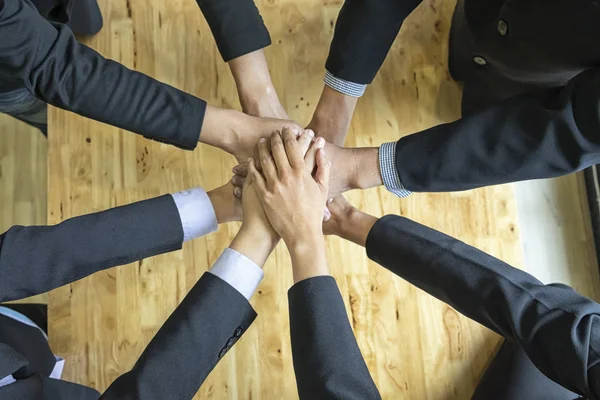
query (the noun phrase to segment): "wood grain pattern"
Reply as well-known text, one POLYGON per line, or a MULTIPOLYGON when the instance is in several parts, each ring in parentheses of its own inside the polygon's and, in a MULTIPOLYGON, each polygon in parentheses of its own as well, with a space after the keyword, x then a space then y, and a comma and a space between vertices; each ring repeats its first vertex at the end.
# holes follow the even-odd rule
MULTIPOLYGON (((14 225, 42 225, 46 223, 47 161, 47 146, 45 137, 36 129, 7 115, 0 114, 0 194, 1 198, 0 219, 0 232, 4 232, 14 225)), ((21 303, 47 303, 49 297, 45 294, 17 301, 21 303)))
MULTIPOLYGON (((327 239, 329 260, 346 302, 347 312, 370 370, 385 399, 468 399, 499 341, 499 337, 369 261, 361 248, 336 238, 327 239)), ((54 291, 50 296, 50 337, 54 352, 68 359, 64 378, 103 390, 119 375, 127 371, 159 328, 201 274, 209 268, 240 226, 232 223, 212 235, 185 245, 183 250, 107 271, 54 291)), ((52 224, 70 217, 199 185, 209 190, 229 180, 233 158, 205 145, 189 153, 53 108, 50 113, 49 168, 50 185, 48 215, 52 224)), ((460 88, 447 74, 447 38, 454 1, 426 0, 407 21, 380 74, 359 103, 347 146, 373 146, 460 116, 460 88)), ((215 48, 213 38, 194 1, 165 1, 101 0, 106 25, 101 33, 90 41, 90 45, 108 57, 203 98, 213 105, 239 108, 233 80, 215 48)), ((217 367, 197 394, 196 399, 297 399, 290 347, 286 291, 292 283, 288 252, 280 245, 265 267, 266 276, 252 302, 260 317, 217 367)), ((352 203, 376 216, 391 213, 405 215, 468 242, 516 266, 523 266, 513 186, 503 186, 452 194, 417 194, 401 201, 380 188, 348 195, 352 203)), ((266 51, 275 84, 291 118, 307 124, 322 88, 323 67, 341 0, 262 0, 257 2, 274 42, 266 51)))

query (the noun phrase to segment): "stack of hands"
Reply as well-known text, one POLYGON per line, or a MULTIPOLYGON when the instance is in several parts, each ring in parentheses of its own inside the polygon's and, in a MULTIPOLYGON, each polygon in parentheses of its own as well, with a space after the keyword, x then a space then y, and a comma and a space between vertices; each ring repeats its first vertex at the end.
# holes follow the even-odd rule
POLYGON ((329 220, 332 216, 326 207, 330 186, 330 177, 331 163, 324 149, 325 141, 321 138, 315 138, 312 130, 304 130, 302 134, 297 127, 286 127, 281 131, 275 131, 267 138, 260 138, 256 152, 258 159, 249 158, 246 163, 235 168, 237 174, 232 180, 236 195, 242 198, 241 203, 243 222, 240 232, 251 232, 251 235, 238 235, 231 246, 235 250, 241 237, 253 237, 255 243, 258 235, 265 238, 264 242, 273 246, 282 238, 291 254, 295 282, 312 277, 329 274, 325 254, 325 247, 323 235, 323 219, 329 220))

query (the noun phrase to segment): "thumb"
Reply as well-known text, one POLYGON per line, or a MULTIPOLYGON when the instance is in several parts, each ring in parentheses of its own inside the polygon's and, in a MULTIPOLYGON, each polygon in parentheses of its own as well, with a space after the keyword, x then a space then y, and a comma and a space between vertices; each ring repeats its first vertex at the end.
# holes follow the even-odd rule
POLYGON ((315 175, 315 179, 324 193, 327 194, 329 190, 329 181, 330 175, 331 163, 328 158, 327 158, 323 149, 318 149, 316 157, 317 165, 317 169, 315 175))

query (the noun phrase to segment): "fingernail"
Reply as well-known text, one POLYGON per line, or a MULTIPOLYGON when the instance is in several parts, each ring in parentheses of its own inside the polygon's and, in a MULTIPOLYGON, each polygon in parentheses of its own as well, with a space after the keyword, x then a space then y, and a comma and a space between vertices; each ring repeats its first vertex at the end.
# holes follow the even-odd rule
POLYGON ((254 161, 253 160, 251 156, 250 159, 249 157, 247 162, 250 164, 254 161))
POLYGON ((333 198, 331 198, 327 200, 328 205, 329 204, 333 202, 333 198))
POLYGON ((292 133, 293 133, 297 136, 298 136, 300 132, 297 128, 293 128, 291 129, 292 133))
POLYGON ((258 141, 261 143, 262 143, 266 142, 266 139, 264 138, 262 138, 258 141))
POLYGON ((325 142, 325 141, 322 137, 318 138, 316 144, 319 147, 317 148, 322 148, 324 146, 325 142))
POLYGON ((238 166, 234 166, 236 167, 233 167, 232 172, 235 174, 237 174, 238 170, 238 166))
POLYGON ((314 137, 315 134, 314 133, 312 130, 309 129, 305 131, 310 137, 314 137))
POLYGON ((242 192, 241 188, 237 187, 234 190, 234 194, 236 197, 240 197, 242 193, 242 192))

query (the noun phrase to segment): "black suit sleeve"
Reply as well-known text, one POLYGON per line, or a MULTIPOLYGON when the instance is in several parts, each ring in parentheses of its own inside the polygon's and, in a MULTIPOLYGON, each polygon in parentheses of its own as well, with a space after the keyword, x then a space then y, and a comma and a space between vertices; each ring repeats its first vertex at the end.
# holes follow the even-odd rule
POLYGON ((539 370, 551 379, 568 389, 590 399, 600 399, 600 305, 580 295, 568 286, 556 284, 546 286, 532 276, 453 238, 402 217, 394 216, 385 216, 375 223, 368 236, 366 245, 367 253, 370 258, 404 279, 453 307, 458 311, 512 341, 519 343, 539 370))
POLYGON ((234 288, 219 278, 209 273, 205 273, 161 328, 144 351, 131 371, 116 379, 100 398, 102 400, 126 400, 130 399, 159 400, 187 400, 192 398, 216 364, 250 326, 256 315, 249 302, 234 288))
POLYGON ((271 41, 269 33, 259 12, 253 0, 196 0, 210 27, 221 55, 225 62, 271 45, 271 41))
POLYGON ((298 282, 288 292, 289 304, 291 340, 294 366, 300 399, 309 399, 313 400, 328 399, 361 400, 380 399, 379 393, 368 370, 349 323, 343 301, 335 280, 331 277, 323 276, 308 279, 298 282))
POLYGON ((396 167, 401 180, 407 189, 418 192, 432 192, 465 190, 485 186, 532 179, 556 177, 574 172, 600 162, 600 68, 594 68, 579 75, 563 87, 516 96, 452 123, 438 126, 400 139, 396 146, 396 167))
POLYGON ((35 96, 53 105, 99 121, 141 134, 147 137, 188 149, 193 149, 197 144, 207 104, 202 100, 137 72, 128 69, 119 63, 106 59, 90 48, 77 42, 72 32, 65 25, 48 23, 37 11, 29 0, 0 0, 0 78, 22 82, 35 96))
POLYGON ((48 291, 99 271, 159 254, 180 249, 183 242, 183 229, 177 208, 171 194, 156 198, 116 208, 105 211, 69 219, 55 226, 13 227, 0 236, 0 302, 23 298, 48 291))
POLYGON ((325 68, 336 77, 359 84, 370 84, 384 61, 398 33, 405 18, 420 4, 422 0, 346 0, 337 19, 335 30, 325 68))

